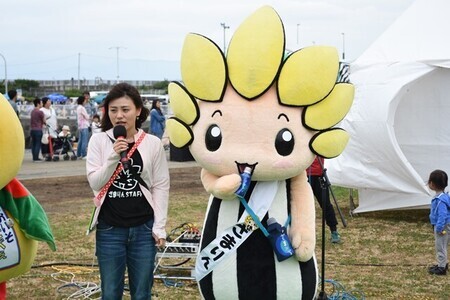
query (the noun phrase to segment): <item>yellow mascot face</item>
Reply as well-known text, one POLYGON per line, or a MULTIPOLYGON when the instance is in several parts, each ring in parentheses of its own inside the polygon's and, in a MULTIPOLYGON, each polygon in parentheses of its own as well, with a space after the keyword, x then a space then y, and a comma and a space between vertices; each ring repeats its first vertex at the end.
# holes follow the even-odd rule
MULTIPOLYGON (((4 229, 0 233, 0 282, 3 282, 11 278, 16 277, 26 272, 30 269, 36 255, 37 247, 37 241, 26 238, 22 231, 20 230, 18 222, 12 218, 10 214, 6 211, 0 210, 0 216, 1 228, 4 229)), ((2 189, 15 177, 20 169, 24 155, 24 136, 22 127, 18 118, 8 101, 0 93, 0 110, 1 114, 0 123, 0 189, 2 189)))
POLYGON ((2 188, 15 177, 20 169, 24 155, 24 147, 25 149, 23 130, 20 122, 11 106, 1 93, 0 95, 0 110, 1 114, 0 123, 0 166, 1 170, 0 175, 0 188, 2 188))
POLYGON ((174 82, 169 85, 169 94, 174 117, 168 120, 167 126, 172 144, 177 147, 189 146, 191 153, 201 166, 217 176, 234 173, 239 174, 249 165, 252 169, 252 180, 262 181, 281 180, 294 177, 304 171, 317 155, 327 158, 337 157, 344 149, 350 137, 343 129, 333 127, 344 118, 352 103, 354 91, 353 85, 339 81, 339 58, 337 50, 333 47, 321 46, 307 47, 288 54, 285 48, 285 36, 283 24, 277 13, 270 6, 264 6, 244 21, 237 29, 232 38, 225 57, 221 49, 209 39, 198 34, 188 34, 184 43, 181 60, 181 72, 183 84, 174 82))

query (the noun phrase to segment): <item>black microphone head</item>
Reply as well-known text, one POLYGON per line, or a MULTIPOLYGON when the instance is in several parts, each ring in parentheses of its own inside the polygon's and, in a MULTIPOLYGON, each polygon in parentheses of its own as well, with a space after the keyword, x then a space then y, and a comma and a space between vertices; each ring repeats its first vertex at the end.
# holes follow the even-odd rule
POLYGON ((126 137, 127 135, 126 128, 122 125, 116 125, 113 130, 114 139, 115 138, 122 137, 126 137))

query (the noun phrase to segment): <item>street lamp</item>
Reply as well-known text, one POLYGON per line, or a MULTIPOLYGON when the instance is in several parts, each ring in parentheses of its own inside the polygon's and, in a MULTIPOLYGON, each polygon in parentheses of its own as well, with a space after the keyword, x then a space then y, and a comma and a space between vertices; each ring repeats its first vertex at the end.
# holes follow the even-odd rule
POLYGON ((298 22, 297 27, 297 46, 299 43, 299 29, 300 25, 298 22))
POLYGON ((5 58, 0 52, 0 56, 3 58, 5 66, 5 94, 7 93, 8 89, 7 71, 7 63, 5 58))
POLYGON ((117 70, 117 83, 119 83, 119 49, 121 48, 126 49, 125 47, 115 46, 116 47, 112 47, 108 48, 111 50, 112 49, 116 49, 116 53, 117 63, 116 62, 117 70))
POLYGON ((226 51, 226 40, 225 33, 226 29, 227 29, 231 28, 228 26, 227 27, 225 23, 220 23, 220 24, 223 28, 223 41, 224 45, 223 46, 223 51, 225 55, 226 51))
POLYGON ((80 73, 80 65, 81 57, 81 53, 78 53, 78 90, 81 90, 80 73))
POLYGON ((345 34, 344 32, 340 33, 342 34, 342 41, 343 45, 342 50, 342 60, 345 61, 345 34))

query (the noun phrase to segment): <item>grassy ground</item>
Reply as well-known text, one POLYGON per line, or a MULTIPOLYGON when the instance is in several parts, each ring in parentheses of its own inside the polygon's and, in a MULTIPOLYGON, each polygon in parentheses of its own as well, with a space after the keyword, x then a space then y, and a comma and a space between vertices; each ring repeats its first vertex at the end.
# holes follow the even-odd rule
MULTIPOLYGON (((427 273, 427 266, 435 262, 434 253, 434 241, 431 228, 428 221, 428 210, 419 210, 370 213, 349 217, 349 190, 333 187, 336 198, 348 224, 344 229, 340 221, 339 229, 343 242, 339 244, 330 244, 328 228, 326 232, 326 251, 325 278, 341 284, 347 292, 353 291, 356 296, 358 291, 363 293, 366 299, 450 299, 450 282, 447 276, 432 276, 427 273)), ((40 243, 35 265, 29 273, 8 282, 9 299, 68 299, 71 294, 80 290, 72 284, 89 283, 92 287, 100 282, 94 254, 94 235, 86 236, 85 232, 92 206, 86 181, 81 183, 80 192, 67 199, 52 198, 49 193, 43 194, 37 183, 32 181, 23 182, 41 202, 49 217, 57 243, 58 250, 52 253, 45 244, 40 243)), ((208 197, 198 180, 198 168, 193 170, 184 170, 172 171, 172 185, 168 226, 168 231, 186 222, 193 223, 197 228, 201 226, 208 197)), ((177 284, 177 287, 165 285, 159 278, 154 285, 154 299, 200 299, 196 284, 190 280, 170 281, 169 285, 177 284)), ((321 211, 317 210, 317 255, 320 273, 321 253, 321 211)), ((190 276, 190 271, 167 272, 177 276, 190 276)), ((334 287, 331 283, 326 283, 326 294, 331 295, 334 287)), ((178 263, 177 258, 161 262, 165 265, 178 263)), ((193 265, 191 261, 181 266, 187 267, 193 265)), ((123 299, 129 299, 128 294, 123 299)))

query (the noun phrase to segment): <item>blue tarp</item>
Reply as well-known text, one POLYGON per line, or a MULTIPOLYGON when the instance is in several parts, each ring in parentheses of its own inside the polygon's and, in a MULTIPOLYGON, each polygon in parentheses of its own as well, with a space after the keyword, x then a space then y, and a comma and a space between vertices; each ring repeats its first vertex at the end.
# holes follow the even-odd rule
POLYGON ((65 96, 60 94, 54 93, 52 94, 47 95, 47 96, 52 102, 53 103, 57 104, 64 103, 66 102, 68 98, 65 96))
POLYGON ((108 95, 106 94, 101 94, 96 96, 95 95, 92 99, 91 97, 91 101, 95 101, 97 104, 101 104, 106 96, 108 95))

